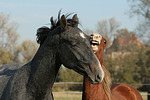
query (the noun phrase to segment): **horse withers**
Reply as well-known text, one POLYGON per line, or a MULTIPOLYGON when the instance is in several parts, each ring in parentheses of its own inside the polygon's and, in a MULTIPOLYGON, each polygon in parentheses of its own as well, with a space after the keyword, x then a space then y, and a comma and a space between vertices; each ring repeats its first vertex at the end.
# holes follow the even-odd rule
POLYGON ((66 67, 72 69, 80 74, 87 76, 89 78, 90 82, 94 84, 102 82, 104 76, 104 72, 99 61, 93 52, 87 35, 82 32, 78 27, 78 19, 76 13, 71 19, 67 18, 69 16, 67 15, 62 15, 60 18, 60 13, 59 13, 57 21, 53 21, 53 16, 51 19, 51 23, 52 25, 50 29, 45 27, 39 28, 37 32, 37 37, 38 35, 37 41, 42 44, 35 55, 31 61, 24 65, 11 75, 11 76, 5 87, 1 96, 0 100, 52 100, 53 98, 51 94, 52 90, 52 87, 55 81, 56 77, 56 76, 61 65, 62 64, 66 67))

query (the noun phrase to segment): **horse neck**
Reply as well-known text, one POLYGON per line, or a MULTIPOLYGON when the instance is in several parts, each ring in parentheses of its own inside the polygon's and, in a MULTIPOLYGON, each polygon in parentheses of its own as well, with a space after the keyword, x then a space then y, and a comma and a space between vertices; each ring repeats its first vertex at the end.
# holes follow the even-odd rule
POLYGON ((102 67, 105 73, 105 76, 103 82, 98 84, 94 84, 94 85, 89 82, 88 77, 85 77, 84 75, 83 89, 83 93, 82 100, 98 100, 96 99, 103 100, 110 100, 110 96, 111 92, 110 90, 111 84, 111 79, 108 71, 103 64, 102 67))
MULTIPOLYGON (((57 50, 54 48, 58 48, 55 46, 51 46, 46 43, 44 43, 39 49, 38 51, 30 63, 31 72, 30 73, 28 84, 27 84, 29 91, 38 91, 41 92, 41 91, 46 93, 47 92, 51 92, 51 89, 55 81, 57 73, 61 64, 60 64, 58 60, 57 62, 57 58, 56 54, 57 50)), ((33 92, 35 93, 37 92, 33 92)))
POLYGON ((93 100, 88 98, 90 98, 102 100, 110 100, 110 96, 111 92, 110 90, 111 84, 111 79, 109 71, 108 71, 103 62, 104 54, 103 56, 104 51, 103 49, 99 49, 99 50, 96 54, 96 55, 98 58, 102 66, 102 68, 104 71, 105 75, 102 83, 96 84, 94 85, 89 82, 87 77, 84 77, 83 90, 83 95, 82 100, 88 100, 86 99, 91 100, 93 100))
MULTIPOLYGON (((104 62, 103 64, 104 53, 104 49, 106 46, 107 45, 103 45, 105 44, 101 41, 102 42, 99 47, 98 51, 96 52, 96 56, 97 56, 102 66, 102 70, 103 69, 105 74, 102 84, 99 85, 102 85, 102 89, 104 89, 105 93, 107 96, 109 100, 110 100, 110 96, 111 92, 110 90, 111 86, 111 79, 110 74, 106 67, 105 66, 104 62)), ((99 88, 99 90, 100 90, 100 89, 99 88)))

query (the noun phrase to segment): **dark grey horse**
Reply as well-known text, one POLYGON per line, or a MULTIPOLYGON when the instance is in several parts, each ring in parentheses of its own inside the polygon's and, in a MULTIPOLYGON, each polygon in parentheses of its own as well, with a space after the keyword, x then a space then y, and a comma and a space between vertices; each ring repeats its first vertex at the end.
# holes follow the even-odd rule
POLYGON ((78 27, 78 19, 76 14, 74 15, 72 19, 67 19, 67 15, 62 15, 60 19, 60 12, 58 16, 59 16, 57 21, 53 21, 52 17, 51 19, 51 23, 52 25, 50 29, 44 28, 40 28, 37 33, 39 43, 42 44, 37 52, 31 61, 20 68, 15 68, 17 69, 11 72, 13 73, 9 76, 11 76, 6 85, 4 89, 0 100, 51 100, 53 99, 51 94, 52 90, 52 87, 55 81, 57 73, 59 69, 61 64, 70 69, 72 69, 80 74, 88 76, 91 83, 95 84, 96 83, 102 82, 104 75, 104 73, 101 67, 100 63, 97 58, 93 52, 87 35, 84 34, 78 27))
POLYGON ((10 64, 6 64, 0 67, 0 97, 1 97, 3 90, 5 87, 5 86, 12 75, 24 64, 20 63, 8 63, 10 64))

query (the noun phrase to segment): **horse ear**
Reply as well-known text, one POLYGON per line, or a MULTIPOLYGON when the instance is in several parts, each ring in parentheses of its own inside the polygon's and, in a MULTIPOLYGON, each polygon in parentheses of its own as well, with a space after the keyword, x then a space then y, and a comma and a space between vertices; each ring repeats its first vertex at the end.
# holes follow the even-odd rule
POLYGON ((61 18, 60 22, 60 26, 62 30, 65 30, 67 26, 67 21, 65 15, 62 15, 61 18))
POLYGON ((76 22, 77 26, 79 24, 79 20, 77 16, 77 14, 75 14, 72 19, 72 20, 76 22))

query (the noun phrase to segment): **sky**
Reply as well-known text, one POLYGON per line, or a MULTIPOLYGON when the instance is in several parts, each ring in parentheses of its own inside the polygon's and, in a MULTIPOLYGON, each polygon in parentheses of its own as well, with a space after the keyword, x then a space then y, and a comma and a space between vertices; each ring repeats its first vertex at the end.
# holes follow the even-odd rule
POLYGON ((98 22, 98 21, 107 20, 113 17, 122 25, 119 27, 123 28, 127 28, 130 32, 134 30, 136 25, 137 25, 137 19, 133 18, 130 18, 128 12, 130 8, 128 0, 0 0, 0 12, 2 12, 6 14, 10 14, 10 19, 12 22, 16 22, 18 25, 17 32, 18 32, 20 36, 19 41, 26 40, 36 40, 36 32, 38 28, 48 25, 51 16, 54 16, 54 18, 57 18, 58 13, 61 8, 63 14, 68 13, 72 13, 72 12, 78 15, 79 20, 82 26, 82 30, 90 29, 91 30, 95 32, 96 32, 96 26, 98 22))

